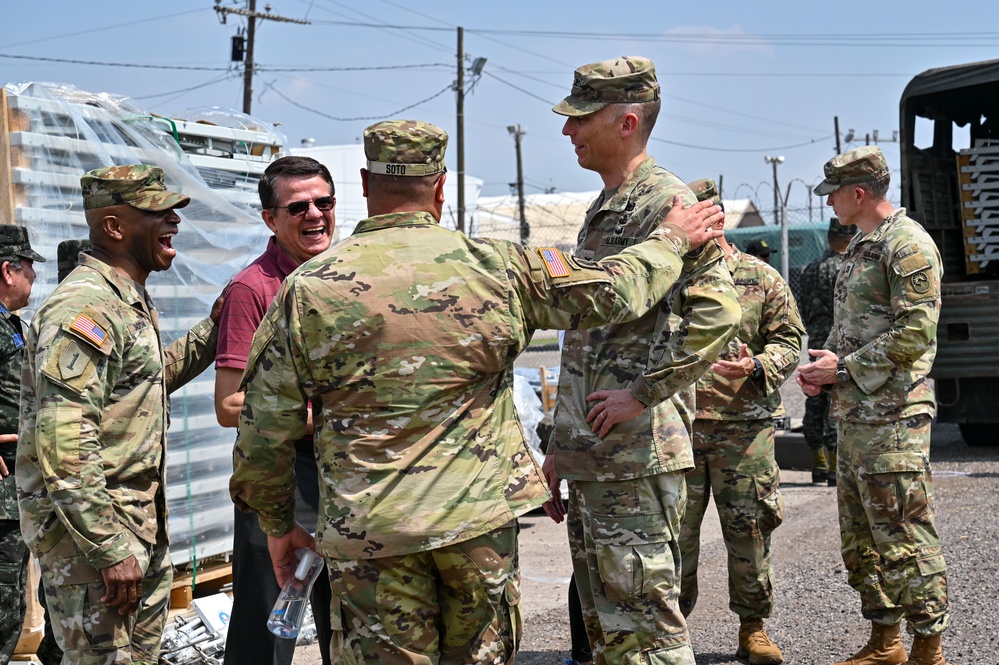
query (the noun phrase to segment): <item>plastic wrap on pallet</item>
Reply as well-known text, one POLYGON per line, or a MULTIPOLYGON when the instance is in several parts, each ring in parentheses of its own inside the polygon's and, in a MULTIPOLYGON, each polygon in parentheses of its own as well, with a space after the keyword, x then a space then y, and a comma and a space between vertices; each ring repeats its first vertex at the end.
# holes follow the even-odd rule
MULTIPOLYGON (((199 119, 179 121, 155 117, 126 97, 105 93, 90 93, 71 86, 46 83, 7 84, 15 222, 28 227, 33 247, 50 260, 35 266, 38 273, 31 304, 23 313, 27 319, 57 284, 56 247, 64 239, 87 237, 79 177, 88 170, 117 164, 150 163, 163 168, 169 188, 189 195, 193 202, 181 211, 180 233, 173 242, 178 254, 170 271, 151 274, 147 286, 158 308, 163 342, 168 343, 206 315, 226 281, 264 250, 269 233, 259 216, 256 188, 259 175, 286 141, 270 127, 233 111, 231 130, 225 130, 224 112, 214 109, 212 120, 220 127, 207 130, 220 136, 210 155, 188 155, 181 147, 183 126, 199 119)), ((179 564, 231 550, 232 508, 227 489, 234 432, 217 426, 214 413, 214 372, 210 370, 173 395, 167 459, 167 492, 172 559, 179 564)))

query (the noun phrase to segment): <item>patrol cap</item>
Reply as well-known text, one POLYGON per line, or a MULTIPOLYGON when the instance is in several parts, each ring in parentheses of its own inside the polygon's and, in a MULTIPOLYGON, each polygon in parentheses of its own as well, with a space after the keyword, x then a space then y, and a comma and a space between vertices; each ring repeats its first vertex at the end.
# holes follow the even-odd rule
POLYGON ((30 245, 27 229, 21 226, 10 224, 0 224, 0 259, 9 261, 15 258, 23 258, 42 263, 47 260, 32 249, 30 245))
POLYGON ((185 207, 190 201, 189 196, 168 191, 165 185, 163 171, 159 167, 143 164, 106 167, 90 171, 81 178, 85 210, 124 204, 143 210, 158 211, 185 207))
POLYGON ((716 204, 720 203, 720 196, 715 181, 709 178, 693 181, 688 185, 696 197, 699 202, 709 200, 716 204))
POLYGON ((776 251, 768 244, 766 240, 760 239, 753 239, 748 244, 745 251, 750 254, 757 256, 768 256, 776 251))
POLYGON ((88 252, 91 248, 91 241, 88 239, 74 239, 61 241, 57 247, 58 277, 58 281, 62 281, 79 263, 79 254, 82 252, 88 252))
POLYGON ((404 176, 422 176, 431 175, 445 171, 445 152, 449 136, 441 129, 427 122, 414 120, 391 120, 373 124, 365 129, 363 135, 364 151, 367 162, 367 170, 373 174, 404 176))
POLYGON ((830 220, 828 234, 833 235, 847 237, 851 237, 857 234, 858 230, 856 225, 842 225, 837 217, 833 216, 830 220))
POLYGON ((656 77, 655 66, 650 59, 639 56, 621 56, 621 57, 585 65, 576 69, 570 94, 552 109, 555 113, 566 116, 581 116, 591 114, 612 103, 635 103, 656 101, 660 96, 660 87, 656 77))
POLYGON ((880 148, 876 146, 864 146, 833 157, 824 166, 824 173, 825 179, 817 185, 813 191, 816 195, 823 196, 830 194, 840 187, 846 185, 858 184, 875 181, 888 175, 889 171, 883 154, 880 148))

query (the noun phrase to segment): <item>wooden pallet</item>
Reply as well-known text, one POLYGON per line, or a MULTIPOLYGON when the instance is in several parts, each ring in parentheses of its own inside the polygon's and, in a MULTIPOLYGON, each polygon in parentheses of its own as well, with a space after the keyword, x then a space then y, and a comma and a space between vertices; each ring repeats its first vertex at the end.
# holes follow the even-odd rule
POLYGON ((198 568, 196 572, 175 573, 170 596, 170 606, 171 610, 185 609, 190 607, 192 600, 196 597, 217 593, 224 586, 232 582, 232 562, 212 562, 198 568))

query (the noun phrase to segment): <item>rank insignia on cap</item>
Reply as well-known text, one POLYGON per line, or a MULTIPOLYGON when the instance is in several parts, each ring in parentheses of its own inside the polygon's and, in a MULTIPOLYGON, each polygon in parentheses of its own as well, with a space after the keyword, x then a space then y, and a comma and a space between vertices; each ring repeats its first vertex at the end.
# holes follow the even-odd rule
POLYGON ((98 347, 102 346, 108 334, 95 322, 89 317, 81 313, 76 318, 71 325, 70 329, 78 333, 85 339, 91 342, 98 347))
POLYGON ((547 270, 551 278, 569 277, 570 273, 569 269, 561 253, 556 248, 539 248, 538 251, 545 264, 547 270))

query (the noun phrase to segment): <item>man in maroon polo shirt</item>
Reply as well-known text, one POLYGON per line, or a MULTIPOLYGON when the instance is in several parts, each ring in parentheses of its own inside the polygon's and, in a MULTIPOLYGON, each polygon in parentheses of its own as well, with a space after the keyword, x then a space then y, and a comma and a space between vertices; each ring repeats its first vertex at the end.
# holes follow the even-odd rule
MULTIPOLYGON (((254 334, 285 277, 309 259, 325 251, 331 243, 335 222, 335 190, 330 172, 324 165, 309 157, 291 156, 270 163, 258 185, 263 220, 273 233, 265 252, 232 279, 220 318, 216 365, 215 405, 218 422, 225 427, 236 427, 244 398, 239 386, 254 334)), ((233 557, 233 609, 228 631, 224 664, 290 665, 293 655, 295 640, 278 640, 266 629, 266 621, 280 591, 272 571, 266 536, 259 527, 256 514, 235 510, 233 557)), ((297 443, 295 467, 297 477, 296 518, 301 524, 316 526, 318 510, 318 474, 311 435, 297 443)), ((329 665, 330 621, 330 589, 325 570, 314 586, 311 600, 324 664, 329 665)))

